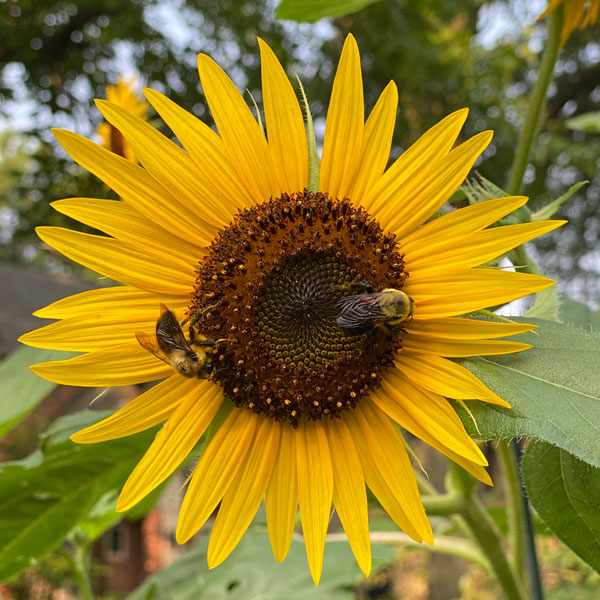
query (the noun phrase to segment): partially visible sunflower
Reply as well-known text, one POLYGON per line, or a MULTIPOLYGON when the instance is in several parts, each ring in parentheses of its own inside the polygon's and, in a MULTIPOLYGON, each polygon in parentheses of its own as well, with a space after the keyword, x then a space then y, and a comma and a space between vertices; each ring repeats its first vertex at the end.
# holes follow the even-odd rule
POLYGON ((335 77, 327 118, 317 192, 308 191, 309 160, 303 116, 293 89, 272 50, 260 40, 266 137, 235 85, 208 55, 198 56, 200 80, 219 133, 155 91, 145 90, 146 97, 183 144, 184 150, 139 118, 111 102, 97 101, 107 120, 122 132, 142 166, 135 165, 73 133, 56 130, 57 138, 72 158, 110 186, 123 200, 69 199, 52 203, 57 210, 108 234, 91 235, 53 227, 38 228, 41 239, 75 261, 124 284, 64 298, 35 314, 61 320, 23 336, 20 341, 34 346, 85 352, 76 358, 37 365, 32 370, 57 383, 87 386, 127 385, 164 379, 108 418, 71 436, 77 443, 94 443, 129 435, 167 421, 122 489, 117 508, 122 512, 138 502, 176 470, 212 423, 219 423, 191 477, 181 509, 176 536, 181 544, 197 533, 220 503, 208 546, 208 566, 215 567, 227 557, 245 533, 264 497, 270 541, 277 561, 287 555, 299 506, 309 565, 316 584, 320 579, 326 534, 333 502, 360 568, 367 574, 372 568, 365 483, 398 526, 415 540, 433 544, 432 530, 423 507, 405 444, 397 424, 436 448, 487 485, 486 459, 467 433, 447 398, 509 405, 452 358, 512 353, 528 348, 528 344, 495 339, 534 329, 531 325, 477 320, 458 316, 528 295, 553 284, 548 278, 482 266, 522 243, 559 227, 560 221, 491 226, 526 202, 523 196, 490 200, 429 220, 457 189, 492 138, 489 130, 456 144, 468 110, 456 111, 429 130, 386 170, 397 108, 397 88, 390 81, 365 123, 360 57, 354 37, 346 40, 335 77), (204 338, 221 339, 211 357, 215 365, 211 379, 186 378, 141 347, 134 335, 154 336, 161 302, 181 320, 188 315, 204 338), (339 301, 363 281, 377 289, 400 289, 414 301, 414 315, 392 334, 379 327, 349 336, 338 328, 339 301))
POLYGON ((542 19, 562 5, 565 12, 563 25, 561 31, 561 36, 560 47, 564 46, 571 34, 577 27, 583 29, 596 23, 600 14, 600 0, 550 0, 544 12, 538 16, 538 20, 542 19))
MULTIPOLYGON (((127 111, 136 117, 146 120, 146 113, 149 107, 148 103, 139 95, 136 89, 136 79, 134 75, 127 79, 120 75, 116 85, 108 85, 106 89, 106 96, 108 101, 127 111)), ((101 140, 103 147, 133 162, 137 162, 136 158, 132 149, 119 130, 114 126, 107 122, 102 122, 97 128, 96 133, 101 140)))

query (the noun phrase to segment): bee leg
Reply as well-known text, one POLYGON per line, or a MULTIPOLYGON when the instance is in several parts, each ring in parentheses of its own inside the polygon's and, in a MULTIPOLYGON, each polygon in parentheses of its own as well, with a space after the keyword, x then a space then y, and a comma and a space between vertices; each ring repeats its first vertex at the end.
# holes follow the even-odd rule
MULTIPOLYGON (((195 314, 194 315, 192 320, 189 326, 189 338, 192 343, 195 339, 196 333, 194 328, 203 316, 217 305, 211 305, 205 309, 195 314)), ((191 315, 188 315, 180 325, 183 325, 190 319, 191 315)))
POLYGON ((399 336, 403 331, 402 322, 400 323, 383 323, 381 326, 382 329, 384 329, 386 333, 393 337, 399 336))
POLYGON ((194 343, 198 346, 202 346, 213 347, 220 343, 227 342, 234 342, 235 340, 228 338, 220 338, 222 339, 213 340, 209 340, 211 339, 200 341, 194 343))
POLYGON ((348 295, 356 295, 366 293, 375 293, 375 288, 371 282, 364 280, 342 284, 336 288, 348 295))
POLYGON ((350 291, 356 294, 367 293, 375 293, 375 288, 372 283, 366 280, 359 281, 353 282, 349 284, 350 291))

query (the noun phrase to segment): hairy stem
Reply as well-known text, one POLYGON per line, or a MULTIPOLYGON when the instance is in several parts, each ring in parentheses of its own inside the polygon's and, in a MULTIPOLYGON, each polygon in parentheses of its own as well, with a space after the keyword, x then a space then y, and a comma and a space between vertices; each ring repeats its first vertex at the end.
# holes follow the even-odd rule
POLYGON ((549 32, 536 83, 530 95, 527 114, 519 139, 512 165, 507 190, 509 194, 514 195, 519 193, 527 166, 532 146, 540 127, 544 110, 544 105, 548 88, 551 81, 559 49, 560 35, 563 19, 561 6, 550 14, 549 21, 549 32))
POLYGON ((523 508, 521 494, 521 489, 518 470, 510 443, 506 440, 500 440, 497 449, 501 467, 503 472, 503 478, 505 486, 505 500, 509 526, 509 533, 511 540, 512 558, 512 562, 516 571, 523 580, 524 576, 525 562, 524 549, 525 537, 523 508))

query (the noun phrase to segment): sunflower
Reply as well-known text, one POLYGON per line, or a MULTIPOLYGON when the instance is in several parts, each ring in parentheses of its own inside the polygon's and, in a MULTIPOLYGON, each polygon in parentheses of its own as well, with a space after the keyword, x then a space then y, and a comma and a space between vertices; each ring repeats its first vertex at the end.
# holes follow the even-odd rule
MULTIPOLYGON (((146 112, 149 106, 147 102, 141 98, 136 91, 136 78, 133 76, 127 79, 120 75, 116 85, 108 85, 106 91, 106 96, 109 101, 139 118, 146 120, 146 112)), ((98 127, 95 134, 100 138, 103 147, 124 157, 133 162, 137 162, 135 156, 131 147, 117 128, 106 122, 102 122, 98 127)))
POLYGON ((571 34, 577 27, 583 29, 596 23, 600 14, 600 0, 583 0, 550 0, 544 12, 538 16, 538 20, 542 19, 562 5, 564 6, 565 16, 561 32, 560 47, 564 46, 571 34))
POLYGON ((136 504, 177 469, 212 423, 209 440, 190 480, 179 515, 176 537, 181 544, 193 537, 220 504, 209 541, 208 565, 214 568, 228 556, 248 528, 264 497, 269 535, 275 558, 282 562, 289 549, 299 507, 309 566, 315 583, 320 580, 325 540, 333 502, 360 568, 368 575, 371 565, 366 485, 391 517, 413 540, 434 543, 431 530, 399 426, 432 445, 484 483, 491 484, 483 454, 465 431, 448 398, 509 405, 451 357, 516 353, 530 346, 497 338, 531 330, 533 326, 458 317, 538 291, 554 283, 544 277, 479 266, 562 224, 556 221, 489 227, 525 203, 525 197, 506 197, 478 203, 430 220, 459 186, 493 136, 488 130, 455 145, 468 110, 457 110, 432 127, 386 170, 397 108, 397 88, 390 81, 365 122, 360 57, 355 39, 350 34, 345 42, 331 92, 317 190, 309 191, 309 154, 302 112, 293 89, 273 51, 259 39, 266 135, 231 80, 208 55, 198 56, 200 80, 219 133, 155 91, 145 90, 147 99, 182 143, 183 149, 142 120, 111 102, 97 101, 102 114, 126 137, 141 165, 134 164, 71 132, 55 131, 58 140, 73 159, 109 185, 123 200, 67 199, 52 203, 55 209, 108 235, 92 235, 54 227, 38 228, 41 239, 66 256, 124 285, 89 291, 58 301, 35 314, 60 321, 23 336, 20 341, 34 346, 84 352, 78 357, 33 366, 35 373, 57 383, 84 386, 116 386, 162 380, 108 418, 71 436, 76 443, 94 443, 125 436, 166 423, 124 485, 116 510, 123 511, 136 504), (212 365, 211 378, 186 377, 142 347, 136 338, 154 339, 160 304, 178 329, 186 314, 196 338, 205 341, 203 366, 212 365), (357 319, 366 329, 361 333, 345 332, 337 325, 342 299, 374 300, 386 289, 401 291, 414 305, 413 315, 392 329, 357 319))

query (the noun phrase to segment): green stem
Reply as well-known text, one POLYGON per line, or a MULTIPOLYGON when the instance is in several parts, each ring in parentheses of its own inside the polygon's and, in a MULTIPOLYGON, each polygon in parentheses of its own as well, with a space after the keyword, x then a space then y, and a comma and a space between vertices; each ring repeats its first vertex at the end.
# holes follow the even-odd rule
POLYGON ((89 575, 90 565, 90 543, 80 545, 75 543, 72 552, 63 549, 62 552, 66 558, 71 568, 73 574, 80 588, 80 600, 93 600, 93 594, 89 575))
POLYGON ((465 521, 471 532, 472 538, 488 561, 494 574, 504 593, 505 600, 528 600, 516 572, 508 560, 501 544, 501 535, 482 503, 475 496, 471 496, 468 505, 463 513, 465 521))
POLYGON ((530 155, 532 145, 540 126, 547 90, 551 81, 559 49, 560 35, 563 19, 562 10, 560 7, 551 13, 549 20, 549 32, 536 83, 530 95, 527 114, 523 128, 521 132, 512 166, 507 190, 509 194, 514 195, 519 193, 530 155))
POLYGON ((516 571, 523 581, 525 567, 524 544, 525 540, 523 506, 522 507, 521 489, 518 470, 512 449, 507 440, 500 440, 497 449, 503 474, 503 478, 505 485, 505 497, 511 541, 512 555, 512 562, 516 571))
POLYGON ((463 492, 465 499, 465 505, 461 513, 471 538, 488 561, 491 569, 503 591, 503 599, 508 600, 528 600, 517 573, 508 560, 502 545, 502 536, 485 508, 475 494, 475 480, 459 466, 449 461, 449 469, 447 477, 447 487, 450 492, 463 492))
POLYGON ((451 492, 451 493, 440 495, 430 495, 422 496, 423 505, 428 515, 445 516, 461 513, 467 503, 464 494, 456 492, 451 492))
MULTIPOLYGON (((543 600, 544 595, 537 555, 535 543, 535 534, 532 516, 529 506, 529 502, 521 478, 518 481, 520 486, 523 518, 525 530, 525 545, 530 586, 532 600, 543 600)), ((519 442, 513 439, 510 444, 513 451, 517 468, 520 469, 522 458, 522 450, 519 442)))
POLYGON ((533 274, 539 274, 539 271, 534 263, 529 256, 525 245, 521 245, 510 252, 509 257, 513 263, 513 264, 518 265, 518 271, 521 272, 533 274))
MULTIPOLYGON (((490 571, 490 566, 484 556, 467 540, 463 538, 455 536, 436 535, 434 546, 430 546, 416 542, 407 535, 399 532, 374 531, 370 533, 370 539, 373 544, 381 544, 401 546, 409 546, 424 550, 442 554, 460 557, 470 562, 477 563, 485 569, 490 571)), ((326 535, 326 542, 347 542, 348 539, 345 533, 331 533, 326 535)), ((304 539, 298 534, 294 534, 295 539, 304 539)))

